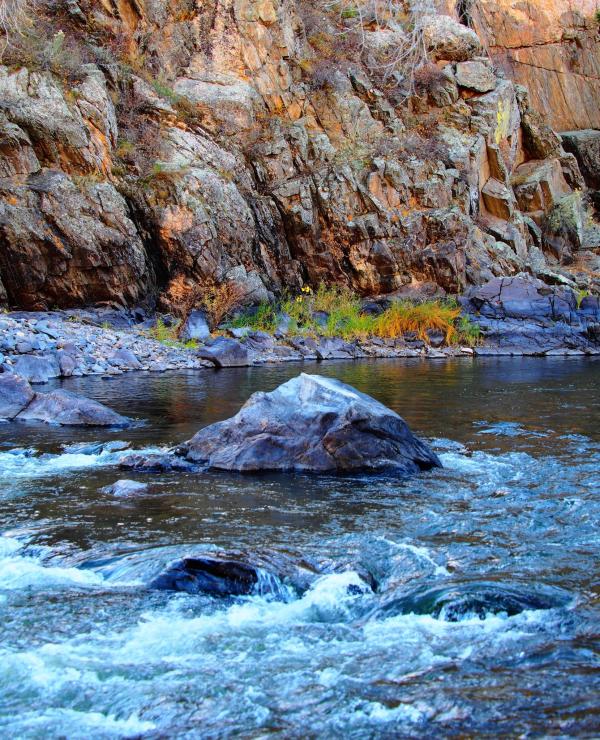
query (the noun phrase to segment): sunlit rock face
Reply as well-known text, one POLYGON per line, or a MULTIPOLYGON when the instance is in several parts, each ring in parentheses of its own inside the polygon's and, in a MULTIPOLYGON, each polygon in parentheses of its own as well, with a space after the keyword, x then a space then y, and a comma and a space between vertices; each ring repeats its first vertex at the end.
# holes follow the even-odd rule
MULTIPOLYGON (((483 0, 471 4, 471 22, 481 38, 485 40, 494 60, 503 67, 511 79, 528 87, 533 107, 543 112, 550 124, 558 131, 577 129, 600 128, 600 112, 598 104, 600 93, 600 47, 597 42, 598 24, 595 15, 598 6, 595 0, 535 0, 525 3, 514 0, 483 0)), ((466 8, 469 4, 461 3, 466 8)))
POLYGON ((268 393, 254 393, 235 417, 202 429, 182 449, 188 460, 207 465, 211 468, 247 472, 274 470, 322 473, 335 472, 392 470, 402 474, 411 474, 442 465, 428 445, 415 437, 401 417, 374 399, 337 380, 303 373, 268 393))
POLYGON ((410 102, 381 77, 378 59, 403 40, 396 30, 365 28, 360 42, 339 34, 334 19, 318 4, 309 14, 304 4, 285 0, 238 0, 202 5, 180 0, 161 3, 94 3, 80 0, 78 21, 57 15, 55 32, 63 29, 70 44, 86 42, 81 18, 102 31, 103 51, 95 61, 71 70, 28 71, 27 64, 0 67, 0 302, 35 309, 103 302, 130 304, 158 301, 168 311, 196 304, 213 285, 232 284, 246 303, 269 299, 273 293, 323 281, 346 284, 362 294, 392 294, 405 286, 433 282, 452 294, 497 276, 544 269, 572 261, 573 245, 547 247, 544 227, 548 211, 582 185, 577 162, 534 109, 559 128, 594 127, 598 108, 587 104, 594 76, 574 69, 595 59, 586 24, 570 39, 563 35, 576 15, 560 16, 558 2, 548 8, 484 3, 471 29, 459 21, 455 8, 425 18, 424 37, 432 63, 410 102), (550 173, 552 198, 525 200, 514 189, 522 184, 520 166, 539 161, 538 172, 550 173), (561 71, 551 76, 545 62, 515 61, 529 49, 528 54, 556 54, 561 71), (485 53, 486 44, 508 72, 502 78, 485 53), (530 93, 515 87, 514 79, 530 84, 530 93))

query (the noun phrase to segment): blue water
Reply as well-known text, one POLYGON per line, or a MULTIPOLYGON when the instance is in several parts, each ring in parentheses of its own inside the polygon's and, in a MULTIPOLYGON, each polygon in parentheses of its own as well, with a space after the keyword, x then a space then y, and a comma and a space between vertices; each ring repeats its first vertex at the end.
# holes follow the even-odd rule
POLYGON ((279 366, 210 372, 75 379, 62 383, 140 420, 131 430, 81 430, 17 423, 0 425, 0 737, 46 738, 369 737, 597 736, 600 732, 599 672, 600 363, 590 360, 532 358, 442 362, 388 361, 279 366), (285 475, 250 477, 220 474, 124 474, 116 468, 124 450, 106 443, 121 440, 134 449, 158 448, 188 439, 200 426, 232 415, 253 391, 271 389, 302 370, 337 377, 378 398, 404 416, 415 432, 431 441, 446 467, 408 480, 385 476, 320 477, 285 475), (284 599, 257 595, 227 599, 149 591, 146 584, 169 563, 183 555, 218 551, 259 558, 274 568, 294 568, 306 577, 308 590, 284 599), (551 594, 556 605, 509 615, 500 607, 484 612, 443 610, 439 613, 405 613, 397 606, 431 589, 456 600, 482 589, 501 594, 551 594), (148 493, 121 499, 99 491, 122 476, 149 482, 148 493), (362 587, 367 572, 379 583, 376 594, 362 587))

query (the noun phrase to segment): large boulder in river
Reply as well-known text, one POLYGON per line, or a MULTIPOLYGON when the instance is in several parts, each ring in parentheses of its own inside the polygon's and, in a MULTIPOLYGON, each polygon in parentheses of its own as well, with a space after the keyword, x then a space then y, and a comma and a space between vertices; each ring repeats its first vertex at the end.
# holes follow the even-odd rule
POLYGON ((416 438, 400 416, 374 399, 337 380, 315 375, 301 374, 269 393, 259 392, 252 395, 235 417, 209 426, 198 432, 182 449, 187 459, 217 469, 250 472, 265 470, 312 472, 339 472, 392 469, 402 474, 410 474, 442 465, 428 445, 416 438))
POLYGON ((103 404, 68 391, 59 389, 48 393, 38 393, 28 406, 15 417, 19 420, 39 421, 54 424, 78 426, 128 426, 130 421, 103 404))
POLYGON ((0 419, 5 420, 10 420, 17 416, 33 399, 35 394, 27 380, 19 376, 12 373, 5 372, 0 375, 0 419))

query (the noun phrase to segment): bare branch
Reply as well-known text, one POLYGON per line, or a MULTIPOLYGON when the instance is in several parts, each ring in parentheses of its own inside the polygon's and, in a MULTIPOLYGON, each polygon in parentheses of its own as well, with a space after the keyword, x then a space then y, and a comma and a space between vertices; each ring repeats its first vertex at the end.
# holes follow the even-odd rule
POLYGON ((324 0, 324 7, 329 11, 337 12, 344 29, 341 33, 354 32, 360 40, 361 55, 368 67, 383 74, 384 79, 394 79, 409 95, 415 92, 414 77, 415 73, 429 62, 428 51, 424 36, 424 28, 428 17, 436 13, 434 0, 324 0))
POLYGON ((8 47, 12 45, 12 40, 17 36, 22 36, 25 31, 32 23, 32 15, 36 0, 0 0, 0 60, 8 47))

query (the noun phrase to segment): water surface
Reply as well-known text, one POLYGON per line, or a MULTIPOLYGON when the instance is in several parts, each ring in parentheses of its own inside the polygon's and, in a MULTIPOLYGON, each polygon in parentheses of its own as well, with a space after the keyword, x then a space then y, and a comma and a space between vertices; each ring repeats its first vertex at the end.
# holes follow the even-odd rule
POLYGON ((139 420, 131 430, 80 430, 33 424, 0 424, 0 735, 11 737, 316 737, 594 736, 600 732, 599 669, 600 580, 598 574, 600 467, 600 363, 591 360, 530 358, 444 361, 368 361, 75 379, 56 384, 98 399, 139 420), (191 474, 127 475, 150 483, 149 492, 123 500, 99 491, 123 475, 116 466, 123 452, 106 443, 122 440, 139 450, 180 443, 204 425, 232 415, 254 390, 269 390, 303 370, 340 378, 402 413, 415 432, 432 441, 446 468, 414 477, 191 474), (164 566, 181 556, 216 550, 261 556, 270 562, 300 564, 313 587, 283 601, 261 595, 224 600, 147 590, 146 585, 164 566), (501 601, 502 594, 549 596, 553 608, 528 608, 512 616, 500 608, 483 613, 454 608, 482 587, 501 601), (453 599, 451 610, 414 614, 422 594, 432 590, 453 599), (368 571, 378 581, 377 593, 354 587, 368 571))

